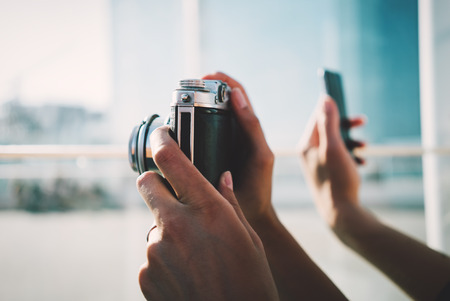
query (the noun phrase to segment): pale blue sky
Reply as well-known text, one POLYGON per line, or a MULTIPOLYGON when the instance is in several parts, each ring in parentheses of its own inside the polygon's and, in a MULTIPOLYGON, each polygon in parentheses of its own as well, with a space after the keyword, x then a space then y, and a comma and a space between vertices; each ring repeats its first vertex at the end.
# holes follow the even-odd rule
POLYGON ((0 74, 0 101, 3 102, 17 96, 26 103, 37 103, 57 101, 73 104, 88 105, 95 108, 103 108, 111 98, 111 62, 109 0, 79 0, 75 1, 65 0, 0 0, 0 74))

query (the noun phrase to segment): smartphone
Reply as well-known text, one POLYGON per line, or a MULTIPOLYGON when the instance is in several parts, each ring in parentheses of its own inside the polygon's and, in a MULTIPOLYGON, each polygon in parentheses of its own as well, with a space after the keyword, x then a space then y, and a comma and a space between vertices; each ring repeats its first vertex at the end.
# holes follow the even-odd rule
POLYGON ((318 73, 321 83, 322 81, 323 92, 333 98, 336 103, 339 110, 340 116, 340 129, 341 135, 343 139, 348 150, 352 153, 352 149, 350 144, 351 140, 349 133, 349 127, 344 125, 344 123, 347 119, 345 101, 341 74, 327 69, 319 69, 318 73))

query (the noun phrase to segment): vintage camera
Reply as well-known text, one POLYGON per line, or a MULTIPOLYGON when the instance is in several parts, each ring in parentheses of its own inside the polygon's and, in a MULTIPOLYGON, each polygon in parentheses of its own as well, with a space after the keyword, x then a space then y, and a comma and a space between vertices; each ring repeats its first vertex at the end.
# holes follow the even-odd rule
POLYGON ((172 136, 177 142, 183 152, 193 163, 203 175, 208 180, 216 187, 220 176, 224 171, 232 169, 234 147, 236 143, 237 133, 236 124, 229 101, 230 95, 230 89, 226 83, 216 80, 187 79, 179 81, 179 86, 173 93, 173 97, 170 107, 170 114, 164 121, 160 116, 155 114, 148 117, 133 129, 129 142, 129 161, 133 170, 141 174, 150 170, 158 170, 152 158, 152 153, 150 147, 150 134, 157 128, 165 124, 170 126, 172 136))

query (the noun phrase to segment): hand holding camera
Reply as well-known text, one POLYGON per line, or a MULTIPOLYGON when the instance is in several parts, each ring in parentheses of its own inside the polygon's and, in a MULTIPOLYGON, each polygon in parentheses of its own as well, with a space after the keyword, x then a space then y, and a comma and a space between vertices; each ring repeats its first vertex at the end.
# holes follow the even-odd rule
POLYGON ((239 161, 232 173, 233 173, 235 192, 236 197, 247 219, 254 228, 257 223, 263 223, 270 219, 276 218, 271 202, 272 186, 272 176, 274 161, 274 156, 267 143, 260 123, 255 113, 245 90, 241 84, 224 73, 218 72, 218 73, 207 75, 203 78, 209 80, 219 80, 227 83, 232 90, 231 94, 230 103, 240 131, 240 144, 236 151, 239 155, 239 161))
POLYGON ((225 171, 230 170, 233 175, 236 195, 247 219, 252 223, 257 220, 271 218, 274 214, 271 202, 272 172, 274 160, 273 154, 268 146, 258 119, 241 84, 225 74, 220 72, 203 77, 198 80, 180 80, 179 87, 174 91, 171 106, 171 113, 165 121, 157 115, 152 115, 148 117, 139 125, 134 128, 129 141, 129 159, 131 167, 136 171, 142 174, 146 171, 158 169, 153 159, 150 144, 150 135, 157 128, 165 124, 169 125, 174 138, 183 152, 197 168, 208 181, 217 186, 220 176, 225 171))
POLYGON ((245 219, 234 195, 231 176, 228 171, 220 177, 216 190, 189 161, 168 133, 168 127, 160 127, 154 131, 150 139, 155 162, 175 192, 177 197, 172 194, 165 184, 163 178, 155 172, 147 172, 140 176, 137 182, 138 190, 155 216, 156 228, 150 231, 147 249, 147 262, 141 269, 139 277, 142 291, 148 300, 278 300, 277 292, 261 241, 245 219))

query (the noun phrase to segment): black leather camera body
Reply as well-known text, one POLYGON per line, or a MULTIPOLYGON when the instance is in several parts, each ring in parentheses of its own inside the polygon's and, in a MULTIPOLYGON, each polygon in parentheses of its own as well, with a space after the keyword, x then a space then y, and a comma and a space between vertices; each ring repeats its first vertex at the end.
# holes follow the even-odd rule
POLYGON ((159 115, 155 114, 148 117, 139 125, 133 129, 129 142, 129 161, 133 170, 141 174, 150 170, 158 170, 153 160, 150 145, 150 134, 157 128, 163 125, 170 125, 172 136, 177 142, 183 152, 204 176, 208 180, 216 187, 222 172, 232 169, 233 160, 237 138, 237 128, 230 104, 230 89, 226 83, 216 80, 189 79, 180 81, 178 87, 173 93, 169 116, 164 121, 159 115))

